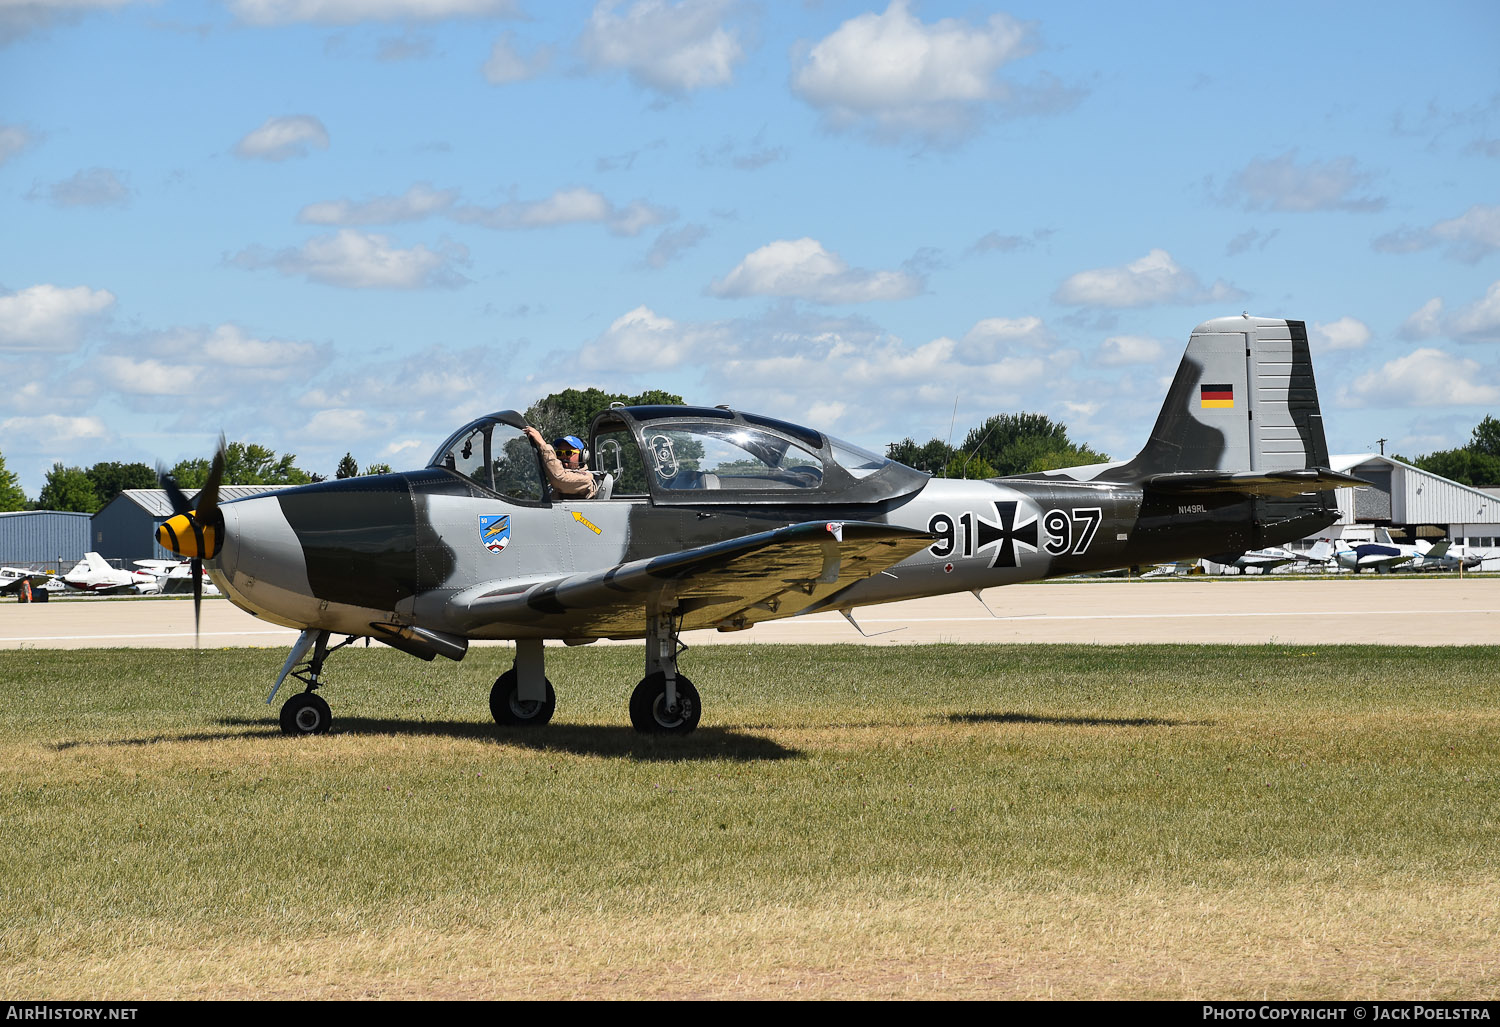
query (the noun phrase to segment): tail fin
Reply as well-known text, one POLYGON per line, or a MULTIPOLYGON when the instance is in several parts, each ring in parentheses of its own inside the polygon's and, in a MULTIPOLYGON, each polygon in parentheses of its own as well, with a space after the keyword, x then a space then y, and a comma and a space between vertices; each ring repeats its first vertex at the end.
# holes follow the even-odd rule
POLYGON ((1132 460, 1112 470, 1110 478, 1140 482, 1168 492, 1233 492, 1261 496, 1288 496, 1365 482, 1327 470, 1328 454, 1304 322, 1246 316, 1211 319, 1195 328, 1148 443, 1132 460))

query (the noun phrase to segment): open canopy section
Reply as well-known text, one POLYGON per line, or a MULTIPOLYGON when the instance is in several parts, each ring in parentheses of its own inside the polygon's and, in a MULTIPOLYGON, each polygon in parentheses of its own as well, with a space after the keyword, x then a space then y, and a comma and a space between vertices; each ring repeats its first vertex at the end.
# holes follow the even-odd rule
POLYGON ((481 417, 458 430, 439 447, 429 462, 429 466, 455 472, 484 489, 514 501, 541 502, 546 495, 537 450, 523 432, 526 422, 520 414, 512 410, 505 410, 481 417))

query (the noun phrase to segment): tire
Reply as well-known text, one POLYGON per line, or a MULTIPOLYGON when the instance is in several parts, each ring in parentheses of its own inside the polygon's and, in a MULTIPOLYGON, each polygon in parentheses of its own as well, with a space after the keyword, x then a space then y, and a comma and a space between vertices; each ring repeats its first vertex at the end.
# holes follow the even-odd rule
POLYGON ((679 674, 675 680, 679 707, 674 714, 665 709, 666 678, 664 672, 656 672, 642 680, 632 694, 629 705, 631 721, 637 731, 646 734, 689 734, 697 728, 701 714, 701 702, 697 690, 689 679, 679 674))
POLYGON ((498 724, 519 727, 547 725, 554 713, 556 701, 555 692, 550 680, 546 680, 546 696, 544 701, 523 701, 518 698, 518 677, 513 667, 496 679, 490 695, 490 706, 493 717, 498 724))
POLYGON ((327 733, 331 725, 331 710, 324 700, 312 692, 305 692, 295 695, 284 704, 280 712, 280 723, 283 733, 293 736, 313 735, 327 733))

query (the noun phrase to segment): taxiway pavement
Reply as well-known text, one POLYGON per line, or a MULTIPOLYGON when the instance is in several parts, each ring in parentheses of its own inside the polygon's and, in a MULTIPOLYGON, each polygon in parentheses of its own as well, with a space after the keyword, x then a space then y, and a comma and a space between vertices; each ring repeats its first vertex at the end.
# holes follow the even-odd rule
MULTIPOLYGON (((836 613, 764 623, 745 632, 696 631, 683 636, 688 645, 751 643, 822 643, 893 644, 1000 642, 1137 643, 1231 643, 1461 645, 1500 642, 1500 577, 1411 578, 1374 575, 1325 579, 1287 576, 1182 580, 1086 580, 1028 584, 985 590, 982 601, 969 593, 863 608, 854 614, 867 638, 836 613)), ((190 600, 130 598, 58 601, 39 604, 0 603, 0 648, 193 647, 193 614, 190 600)), ((202 647, 289 647, 297 632, 262 622, 220 598, 203 602, 202 647)))

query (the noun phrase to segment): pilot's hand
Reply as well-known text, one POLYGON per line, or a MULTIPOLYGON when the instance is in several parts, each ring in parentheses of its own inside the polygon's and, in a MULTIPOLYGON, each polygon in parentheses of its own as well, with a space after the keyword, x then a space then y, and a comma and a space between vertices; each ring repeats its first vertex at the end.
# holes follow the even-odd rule
POLYGON ((534 443, 538 445, 542 444, 543 440, 539 431, 535 428, 528 425, 523 429, 523 433, 534 443))

